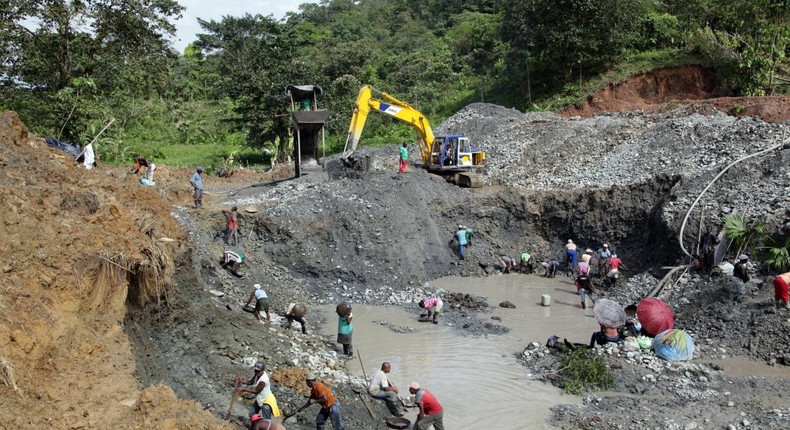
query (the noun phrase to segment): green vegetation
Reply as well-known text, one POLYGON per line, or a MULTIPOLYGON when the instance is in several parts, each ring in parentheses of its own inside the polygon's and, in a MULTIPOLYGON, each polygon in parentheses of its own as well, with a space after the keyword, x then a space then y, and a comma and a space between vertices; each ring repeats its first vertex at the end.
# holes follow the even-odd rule
MULTIPOLYGON (((578 103, 605 86, 656 68, 697 63, 716 69, 725 95, 783 94, 790 90, 790 8, 785 0, 735 0, 723 3, 712 0, 476 0, 463 2, 446 0, 329 0, 305 4, 282 20, 260 15, 201 17, 202 34, 182 53, 174 52, 166 38, 174 33, 173 20, 184 11, 176 0, 127 0, 122 8, 110 0, 87 2, 10 2, 0 21, 0 108, 16 110, 35 134, 87 143, 113 118, 117 119, 101 138, 98 152, 104 162, 127 163, 137 153, 168 164, 216 164, 234 154, 234 163, 287 162, 293 150, 288 102, 283 95, 286 84, 321 84, 326 96, 318 105, 333 112, 327 124, 327 149, 334 153, 343 147, 354 100, 361 85, 367 82, 415 106, 437 124, 470 102, 490 102, 521 109, 550 110, 578 103)), ((380 145, 415 139, 410 127, 373 116, 365 129, 363 145, 380 145)))
POLYGON ((774 268, 780 273, 790 270, 790 239, 788 239, 783 243, 779 242, 772 238, 766 238, 767 246, 762 249, 765 250, 766 254, 764 261, 768 266, 774 268))
POLYGON ((614 380, 608 368, 603 357, 595 355, 587 349, 576 349, 562 356, 560 362, 561 370, 559 375, 562 380, 563 390, 565 393, 577 395, 587 391, 591 391, 604 390, 610 388, 614 385, 614 380))
POLYGON ((743 216, 732 214, 725 217, 725 233, 728 238, 733 240, 735 245, 734 255, 736 256, 744 252, 748 251, 753 260, 762 262, 769 267, 773 268, 780 272, 790 269, 790 238, 782 242, 767 234, 764 224, 759 222, 748 223, 743 216))

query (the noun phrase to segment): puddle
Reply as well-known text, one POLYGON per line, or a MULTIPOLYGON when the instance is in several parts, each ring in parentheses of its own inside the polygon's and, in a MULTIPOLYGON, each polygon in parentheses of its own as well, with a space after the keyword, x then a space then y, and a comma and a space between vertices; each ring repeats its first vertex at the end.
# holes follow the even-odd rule
POLYGON ((790 367, 780 365, 770 366, 762 362, 755 361, 745 357, 737 356, 739 357, 730 357, 723 360, 711 360, 710 362, 721 366, 725 375, 732 377, 739 377, 750 376, 770 378, 775 378, 790 379, 790 367))
MULTIPOLYGON (((579 397, 564 395, 555 387, 530 379, 527 369, 517 362, 514 355, 532 341, 544 342, 552 334, 585 343, 598 327, 590 309, 582 310, 570 278, 545 279, 532 275, 504 275, 485 278, 443 278, 432 282, 431 286, 458 292, 466 292, 488 297, 491 306, 507 299, 516 305, 516 309, 496 308, 492 314, 502 318, 502 322, 492 321, 512 328, 509 334, 485 337, 463 336, 458 329, 441 324, 417 323, 418 307, 411 312, 398 307, 354 306, 354 346, 362 356, 368 378, 386 361, 392 362, 391 378, 405 396, 409 382, 416 380, 433 392, 445 410, 444 422, 447 428, 467 428, 479 424, 481 428, 512 429, 547 429, 551 406, 561 403, 579 403, 579 397), (395 333, 379 321, 414 328, 414 333, 395 333), (541 294, 552 294, 552 307, 541 307, 539 303, 541 294)), ((325 333, 336 334, 334 306, 323 308, 330 321, 324 328, 325 333)), ((355 375, 362 375, 359 359, 349 362, 349 371, 355 375)), ((412 421, 416 414, 412 408, 407 416, 412 421)))

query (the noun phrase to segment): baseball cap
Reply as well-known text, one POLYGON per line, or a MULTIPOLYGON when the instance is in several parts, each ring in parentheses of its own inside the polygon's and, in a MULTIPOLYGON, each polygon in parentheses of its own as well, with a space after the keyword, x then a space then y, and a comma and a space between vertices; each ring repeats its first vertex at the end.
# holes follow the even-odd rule
POLYGON ((409 388, 417 390, 421 389, 420 388, 420 384, 417 382, 412 382, 409 386, 409 388))
POLYGON ((203 172, 204 170, 205 169, 201 166, 197 166, 196 171, 199 172, 203 172))
POLYGON ((260 289, 261 287, 261 285, 259 284, 254 284, 254 288, 256 289, 260 289))
POLYGON ((609 246, 606 242, 605 244, 604 242, 603 247, 608 248, 609 246))
POLYGON ((570 239, 568 239, 568 243, 572 243, 574 242, 570 239))
POLYGON ((746 254, 742 254, 739 256, 739 260, 748 260, 749 258, 746 254))
POLYGON ((261 361, 257 361, 254 366, 254 369, 257 371, 263 370, 265 367, 265 362, 261 361))
POLYGON ((316 378, 315 374, 311 373, 308 373, 307 377, 306 375, 306 380, 312 381, 316 380, 316 378))
POLYGON ((254 414, 253 416, 252 414, 251 421, 254 422, 255 422, 263 418, 261 414, 254 414))

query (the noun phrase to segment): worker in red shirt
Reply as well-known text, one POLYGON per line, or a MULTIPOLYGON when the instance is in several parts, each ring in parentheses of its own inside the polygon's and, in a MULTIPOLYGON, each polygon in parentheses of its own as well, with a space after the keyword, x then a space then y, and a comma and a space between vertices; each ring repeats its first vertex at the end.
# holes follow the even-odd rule
POLYGON ((230 211, 227 212, 223 211, 226 215, 228 223, 227 230, 227 237, 226 241, 228 245, 238 245, 239 226, 238 219, 238 206, 233 206, 230 211))
POLYGON ((775 303, 777 307, 782 307, 786 309, 790 310, 790 301, 788 298, 788 293, 790 282, 790 272, 789 272, 778 275, 774 280, 773 283, 775 291, 775 303))
POLYGON ((609 270, 607 274, 607 278, 610 286, 614 286, 619 275, 619 268, 627 269, 620 258, 616 254, 612 254, 611 258, 609 260, 609 270))
POLYGON ((428 430, 432 425, 435 430, 444 430, 443 421, 443 408, 438 402, 433 394, 425 388, 421 388, 419 383, 413 381, 409 387, 410 394, 415 395, 414 404, 420 409, 416 421, 414 430, 428 430))

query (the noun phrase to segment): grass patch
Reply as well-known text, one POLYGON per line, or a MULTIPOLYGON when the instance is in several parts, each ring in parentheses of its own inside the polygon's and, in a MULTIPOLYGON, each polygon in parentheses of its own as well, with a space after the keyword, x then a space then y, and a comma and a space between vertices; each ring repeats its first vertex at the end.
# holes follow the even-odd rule
POLYGON ((604 390, 610 388, 614 385, 614 380, 602 357, 594 354, 586 349, 577 349, 566 354, 561 358, 560 363, 561 369, 558 376, 562 379, 563 390, 565 393, 577 395, 587 391, 595 391, 604 390))

